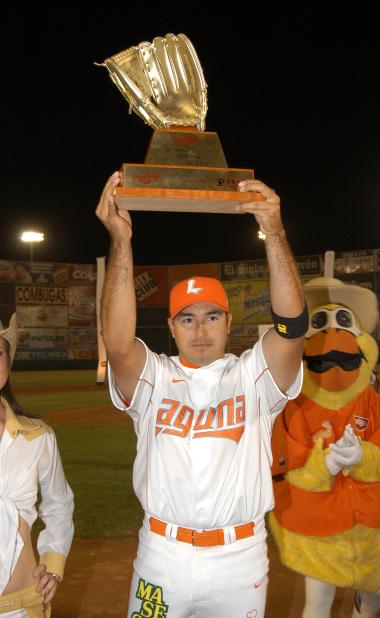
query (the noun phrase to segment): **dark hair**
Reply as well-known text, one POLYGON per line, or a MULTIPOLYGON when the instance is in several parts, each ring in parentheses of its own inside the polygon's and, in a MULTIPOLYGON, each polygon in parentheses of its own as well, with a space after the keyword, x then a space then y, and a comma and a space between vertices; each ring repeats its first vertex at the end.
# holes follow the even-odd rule
MULTIPOLYGON (((17 400, 14 394, 11 386, 9 376, 8 379, 4 386, 0 390, 0 396, 4 398, 17 416, 25 416, 31 418, 40 418, 36 415, 32 415, 24 410, 21 404, 17 400)), ((2 341, 5 341, 5 346, 8 358, 8 365, 10 365, 10 346, 8 341, 4 337, 2 341)))
POLYGON ((11 386, 9 378, 6 383, 0 391, 0 395, 5 398, 8 403, 13 410, 15 414, 20 415, 26 415, 21 405, 16 399, 14 395, 11 386))
POLYGON ((39 418, 39 415, 33 415, 24 410, 22 406, 17 400, 13 392, 10 382, 9 377, 7 382, 0 391, 0 395, 4 398, 12 409, 16 416, 25 416, 31 418, 39 418))

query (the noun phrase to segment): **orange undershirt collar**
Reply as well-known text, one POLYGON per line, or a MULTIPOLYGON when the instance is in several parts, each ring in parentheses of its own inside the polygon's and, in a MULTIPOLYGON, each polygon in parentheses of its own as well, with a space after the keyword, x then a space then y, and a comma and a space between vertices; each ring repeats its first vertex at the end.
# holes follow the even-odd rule
POLYGON ((180 354, 179 359, 182 365, 189 368, 200 368, 200 365, 193 364, 186 360, 185 360, 180 354))

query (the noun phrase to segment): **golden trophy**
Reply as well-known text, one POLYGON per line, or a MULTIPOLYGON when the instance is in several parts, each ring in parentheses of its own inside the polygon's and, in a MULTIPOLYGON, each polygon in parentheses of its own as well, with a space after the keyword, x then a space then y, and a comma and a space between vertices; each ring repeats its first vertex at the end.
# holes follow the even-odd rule
POLYGON ((207 109, 207 86, 198 57, 190 40, 183 34, 168 34, 164 37, 155 37, 152 43, 143 42, 106 59, 102 65, 106 67, 112 80, 129 103, 129 112, 133 111, 154 129, 144 164, 126 163, 122 165, 123 186, 116 189, 116 203, 119 208, 133 210, 221 213, 235 213, 235 204, 263 199, 260 193, 237 191, 240 180, 253 179, 253 169, 229 169, 217 133, 204 131, 207 109))

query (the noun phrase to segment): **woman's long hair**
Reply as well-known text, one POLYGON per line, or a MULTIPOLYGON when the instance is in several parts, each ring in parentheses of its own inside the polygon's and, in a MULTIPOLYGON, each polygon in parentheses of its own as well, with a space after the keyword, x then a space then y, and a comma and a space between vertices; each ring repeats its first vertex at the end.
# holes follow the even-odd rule
POLYGON ((12 409, 15 414, 19 416, 26 416, 31 417, 31 415, 25 411, 21 405, 17 400, 13 392, 10 382, 9 377, 7 381, 2 389, 0 389, 0 394, 8 403, 12 409))
MULTIPOLYGON (((6 383, 0 391, 0 396, 4 398, 8 403, 12 409, 14 413, 18 416, 25 416, 31 418, 39 418, 39 415, 33 415, 24 410, 22 406, 17 400, 13 392, 11 385, 9 375, 6 383)), ((10 365, 10 347, 8 341, 3 338, 6 344, 6 349, 8 360, 8 368, 10 365)))
POLYGON ((16 416, 24 416, 30 418, 41 418, 38 414, 31 414, 25 410, 22 406, 17 400, 14 394, 10 382, 9 377, 7 381, 2 389, 0 389, 0 396, 4 398, 12 409, 16 416))

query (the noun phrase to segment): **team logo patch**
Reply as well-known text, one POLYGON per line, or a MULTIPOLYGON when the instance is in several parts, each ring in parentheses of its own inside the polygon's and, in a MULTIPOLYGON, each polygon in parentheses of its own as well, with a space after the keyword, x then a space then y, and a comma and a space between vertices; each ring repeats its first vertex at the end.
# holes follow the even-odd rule
POLYGON ((354 416, 355 426, 357 430, 362 432, 366 430, 368 426, 369 422, 369 419, 367 418, 355 415, 354 416))
POLYGON ((148 617, 155 618, 166 618, 169 606, 164 603, 162 588, 148 582, 140 578, 138 584, 136 594, 137 599, 141 600, 141 606, 139 612, 133 612, 130 618, 144 618, 148 617))

